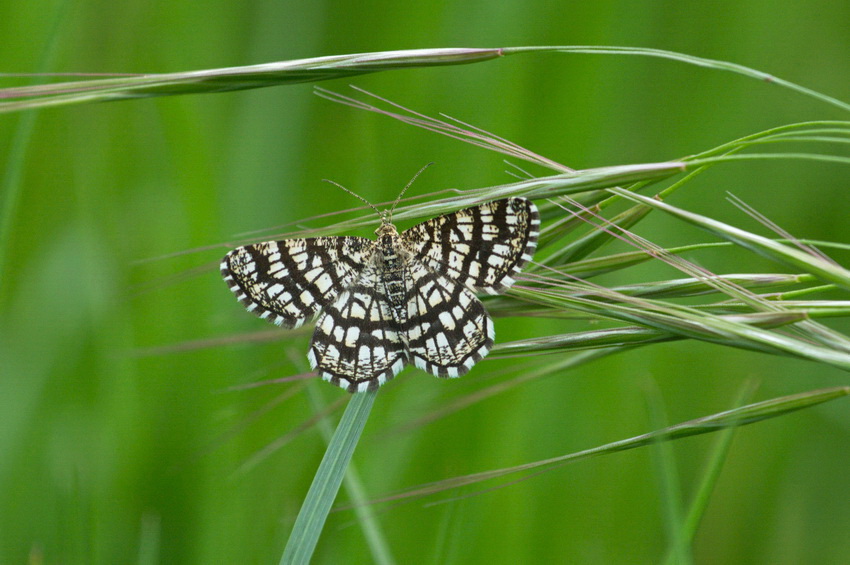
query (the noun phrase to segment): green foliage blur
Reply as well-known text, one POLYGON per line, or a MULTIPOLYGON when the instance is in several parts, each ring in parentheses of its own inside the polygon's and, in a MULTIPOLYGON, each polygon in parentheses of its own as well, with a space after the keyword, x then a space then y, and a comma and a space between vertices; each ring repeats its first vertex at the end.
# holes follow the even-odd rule
MULTIPOLYGON (((326 444, 315 428, 296 433, 312 416, 347 393, 320 382, 279 384, 234 391, 234 386, 306 372, 307 331, 296 340, 263 339, 273 328, 243 311, 218 276, 217 262, 235 241, 287 231, 275 226, 360 205, 355 199, 321 180, 333 179, 375 203, 392 199, 421 165, 436 161, 411 189, 411 194, 509 183, 500 155, 321 99, 306 84, 249 91, 78 106, 0 117, 0 164, 6 185, 19 183, 0 286, 0 563, 276 563, 326 444), (287 443, 260 459, 255 455, 283 437, 287 443)), ((770 2, 442 2, 409 6, 393 2, 36 2, 0 2, 0 72, 164 72, 222 67, 336 54, 424 47, 542 45, 630 45, 666 49, 752 66, 846 101, 850 99, 850 4, 829 0, 770 2)), ((660 393, 669 423, 727 410, 749 378, 759 381, 758 399, 849 383, 847 375, 833 368, 697 343, 677 343, 640 349, 521 386, 433 423, 410 428, 405 425, 487 384, 493 372, 522 360, 483 362, 464 379, 445 383, 410 368, 381 390, 354 461, 370 498, 434 480, 565 454, 653 429, 646 398, 660 393)), ((742 77, 662 60, 615 56, 542 54, 517 56, 468 66, 404 70, 321 84, 349 95, 349 82, 428 115, 447 113, 577 169, 675 159, 769 127, 815 119, 849 119, 833 107, 742 77)), ((653 563, 662 561, 668 545, 659 477, 649 450, 635 450, 572 465, 493 492, 428 507, 451 493, 380 510, 379 522, 397 563, 653 563)), ((698 563, 844 563, 850 561, 850 406, 840 401, 739 430, 694 543, 693 556, 698 563)), ((673 199, 676 205, 766 233, 724 199, 730 191, 798 237, 849 242, 846 165, 784 161, 725 165, 706 172, 673 199)), ((354 513, 332 513, 315 554, 315 563, 363 563, 372 559, 354 513)), ((702 474, 715 438, 706 436, 671 443, 685 506, 702 474)), ((495 322, 499 341, 586 328, 584 322, 502 320, 495 322)), ((639 225, 637 232, 662 246, 704 241, 705 235, 660 216, 639 225)), ((715 272, 758 272, 772 265, 741 251, 688 257, 715 272)), ((667 266, 655 265, 604 280, 612 285, 680 276, 667 266)), ((0 88, 28 80, 0 78, 0 88)))

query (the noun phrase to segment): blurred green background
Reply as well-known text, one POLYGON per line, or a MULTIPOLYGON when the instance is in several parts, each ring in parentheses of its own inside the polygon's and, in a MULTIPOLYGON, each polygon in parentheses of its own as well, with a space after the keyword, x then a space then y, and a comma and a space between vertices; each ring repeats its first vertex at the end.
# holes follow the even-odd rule
MULTIPOLYGON (((262 332, 273 328, 242 311, 219 278, 215 264, 240 234, 358 205, 356 200, 319 180, 330 177, 375 202, 392 199, 422 164, 436 162, 410 190, 420 194, 448 187, 471 188, 508 182, 500 155, 320 99, 305 85, 224 94, 163 98, 46 110, 38 114, 26 150, 0 291, 0 563, 276 563, 326 443, 313 427, 247 469, 254 454, 296 430, 319 410, 301 384, 281 384, 233 392, 231 386, 303 372, 308 334, 286 342, 228 343, 173 354, 150 349, 262 332), (206 251, 146 262, 142 260, 209 246, 206 251)), ((850 101, 850 4, 831 0, 768 2, 440 2, 405 5, 394 2, 36 2, 0 2, 0 72, 35 72, 49 50, 51 72, 164 72, 222 67, 325 55, 421 47, 608 44, 663 48, 747 65, 850 101)), ((462 381, 442 382, 410 369, 382 390, 354 460, 371 497, 433 480, 564 454, 649 431, 646 392, 658 388, 671 423, 726 410, 748 378, 760 381, 757 400, 849 382, 846 373, 808 363, 690 342, 641 349, 519 387, 427 426, 404 427, 456 397, 482 389, 505 362, 484 362, 462 381)), ((575 168, 666 160, 697 152, 750 133, 796 121, 848 118, 825 104, 750 79, 662 60, 614 56, 541 54, 512 57, 470 66, 407 70, 321 84, 347 94, 349 82, 429 115, 445 112, 575 168)), ((649 450, 635 450, 566 467, 497 491, 434 507, 417 500, 378 515, 398 563, 655 563, 667 549, 660 488, 649 450)), ((738 431, 694 545, 699 563, 845 563, 850 561, 850 405, 842 400, 738 431)), ((753 229, 761 229, 725 201, 726 190, 736 194, 797 236, 849 242, 847 166, 791 161, 724 165, 701 176, 672 203, 753 229)), ((314 557, 317 563, 367 563, 371 556, 351 511, 331 515, 314 557)), ((715 438, 706 436, 673 443, 685 501, 701 476, 715 438)), ((636 231, 663 246, 703 240, 705 236, 668 219, 651 218, 636 231)), ((588 327, 581 322, 517 323, 499 320, 499 341, 588 327)), ((773 268, 743 252, 688 256, 708 268, 730 272, 773 268)), ((0 119, 0 156, 6 175, 16 130, 24 115, 2 115, 0 119)), ((605 279, 619 283, 680 276, 662 265, 605 279)), ((347 393, 314 381, 311 391, 327 405, 347 393)))

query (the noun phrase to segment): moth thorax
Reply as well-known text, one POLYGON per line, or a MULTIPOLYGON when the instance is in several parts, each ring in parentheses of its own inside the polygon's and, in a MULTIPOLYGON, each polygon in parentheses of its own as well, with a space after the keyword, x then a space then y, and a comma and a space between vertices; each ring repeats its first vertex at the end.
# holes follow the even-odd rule
POLYGON ((398 238, 396 234, 386 234, 378 236, 378 247, 381 254, 385 257, 395 257, 396 253, 396 242, 398 238))
POLYGON ((409 259, 409 253, 403 244, 402 240, 396 233, 379 236, 377 242, 377 251, 376 256, 379 262, 383 264, 384 268, 392 270, 409 259))

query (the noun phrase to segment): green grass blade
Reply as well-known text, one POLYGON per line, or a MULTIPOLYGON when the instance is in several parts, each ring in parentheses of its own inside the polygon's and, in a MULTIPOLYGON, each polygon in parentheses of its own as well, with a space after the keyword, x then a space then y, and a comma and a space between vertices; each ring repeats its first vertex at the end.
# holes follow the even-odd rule
POLYGON ((643 56, 667 59, 686 63, 706 68, 731 72, 752 78, 766 83, 773 84, 798 92, 850 112, 850 104, 766 73, 738 64, 688 55, 659 49, 630 47, 608 46, 567 46, 563 47, 547 46, 545 47, 520 47, 503 49, 503 54, 507 55, 537 51, 591 54, 603 54, 643 56))
POLYGON ((450 65, 478 62, 512 54, 524 54, 545 52, 648 56, 673 60, 711 69, 729 71, 795 91, 850 112, 850 104, 763 72, 733 63, 708 59, 662 50, 629 47, 579 46, 528 46, 508 48, 456 48, 405 50, 341 55, 236 67, 172 73, 135 75, 51 84, 38 87, 16 87, 0 89, 0 99, 10 100, 0 103, 0 113, 26 110, 41 107, 178 94, 220 92, 349 77, 373 72, 403 68, 450 65))
POLYGON ((846 289, 850 289, 850 271, 824 259, 769 238, 751 233, 708 217, 684 210, 663 202, 637 194, 619 189, 610 189, 625 198, 644 203, 703 229, 761 255, 795 268, 813 274, 825 281, 833 283, 846 289))
POLYGON ((639 181, 654 181, 669 177, 685 170, 685 162, 668 162, 635 164, 587 169, 526 180, 508 184, 477 189, 465 190, 462 195, 404 207, 397 208, 393 215, 394 219, 408 219, 433 216, 480 204, 494 199, 513 196, 524 196, 535 199, 551 198, 556 196, 578 194, 594 190, 624 185, 639 181))
MULTIPOLYGON (((681 537, 678 541, 680 547, 692 544, 699 524, 708 506, 710 497, 719 478, 721 470, 731 447, 733 437, 737 428, 732 425, 721 432, 715 443, 704 475, 700 481, 695 496, 679 531, 681 537)), ((742 404, 755 393, 755 381, 749 381, 743 388, 738 397, 736 404, 742 404)), ((675 548, 671 548, 665 560, 666 565, 677 565, 678 561, 675 548)))
MULTIPOLYGON (((639 304, 611 301, 601 302, 560 290, 514 287, 510 293, 529 302, 558 309, 567 308, 601 318, 608 318, 661 330, 679 338, 686 337, 738 347, 773 353, 779 353, 830 364, 845 370, 850 370, 850 353, 842 348, 829 347, 770 330, 770 328, 805 320, 807 313, 790 311, 760 312, 744 316, 733 315, 725 316, 712 315, 697 309, 671 303, 660 303, 644 299, 639 304)), ((615 334, 603 334, 580 336, 562 336, 558 338, 567 341, 586 338, 608 345, 615 334)), ((649 334, 623 335, 632 344, 657 338, 649 334)), ((537 345, 549 348, 553 344, 543 342, 537 345)))
POLYGON ((560 246, 557 251, 547 258, 546 263, 553 265, 560 265, 566 263, 570 263, 581 260, 604 246, 617 240, 615 234, 631 229, 653 209, 645 206, 635 206, 620 214, 605 224, 605 229, 595 229, 586 234, 560 246))
MULTIPOLYGON (((369 505, 363 504, 367 499, 364 488, 354 464, 349 462, 344 479, 346 493, 354 505, 358 521, 370 550, 373 563, 380 565, 393 565, 395 561, 381 529, 373 508, 369 505)), ((320 383, 312 382, 307 388, 310 399, 315 411, 320 414, 323 410, 321 398, 316 386, 324 386, 320 383)), ((329 444, 333 436, 333 432, 329 419, 325 417, 318 422, 317 427, 327 443, 329 444)))
MULTIPOLYGON (((549 198, 567 194, 576 194, 628 184, 639 181, 657 181, 682 172, 686 165, 682 162, 661 162, 636 164, 588 169, 526 180, 518 182, 463 191, 460 195, 397 207, 392 215, 395 220, 409 220, 432 217, 456 211, 459 209, 482 204, 495 199, 513 196, 524 196, 537 199, 549 198)), ((347 230, 374 225, 374 219, 368 215, 360 219, 340 222, 324 227, 287 233, 287 237, 296 237, 315 236, 340 233, 343 228, 347 230)))
POLYGON ((280 562, 282 564, 305 564, 309 563, 332 505, 345 475, 348 465, 377 395, 377 391, 353 394, 323 457, 297 518, 280 562))
MULTIPOLYGON (((693 563, 693 557, 690 550, 690 546, 684 543, 683 526, 683 508, 681 484, 679 478, 679 474, 671 443, 658 440, 654 442, 651 447, 653 465, 659 486, 659 492, 668 544, 678 565, 688 565, 693 563)), ((649 386, 645 392, 646 402, 652 426, 659 429, 667 425, 667 418, 660 393, 656 386, 649 386)))
POLYGON ((350 77, 373 72, 412 67, 422 67, 460 64, 501 57, 500 49, 446 48, 379 52, 331 56, 235 67, 183 72, 124 76, 37 86, 0 89, 0 99, 11 99, 7 102, 0 102, 0 113, 25 110, 43 107, 193 93, 212 93, 350 77))
POLYGON ((776 417, 850 395, 850 386, 840 386, 775 398, 688 421, 619 441, 564 455, 505 468, 490 470, 429 483, 406 491, 371 501, 372 503, 385 502, 425 496, 446 490, 461 487, 518 473, 536 470, 542 472, 582 460, 646 446, 661 441, 667 441, 709 433, 749 424, 776 417))

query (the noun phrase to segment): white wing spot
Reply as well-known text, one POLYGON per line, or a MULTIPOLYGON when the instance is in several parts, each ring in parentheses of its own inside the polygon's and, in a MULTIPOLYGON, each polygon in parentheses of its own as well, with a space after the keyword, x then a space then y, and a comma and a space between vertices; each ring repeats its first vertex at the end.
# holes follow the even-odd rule
POLYGON ((356 344, 360 334, 360 329, 356 326, 350 326, 347 330, 345 336, 345 347, 354 347, 356 344))
POLYGON ((361 319, 365 319, 366 313, 365 309, 363 308, 361 304, 357 302, 354 302, 351 304, 350 315, 352 318, 361 319))
POLYGON ((313 304, 314 300, 312 293, 308 290, 304 290, 299 297, 301 301, 304 305, 308 307, 313 304))
POLYGON ((447 312, 442 312, 439 314, 439 318, 442 323, 444 328, 449 331, 453 330, 456 326, 455 317, 451 313, 447 312))

